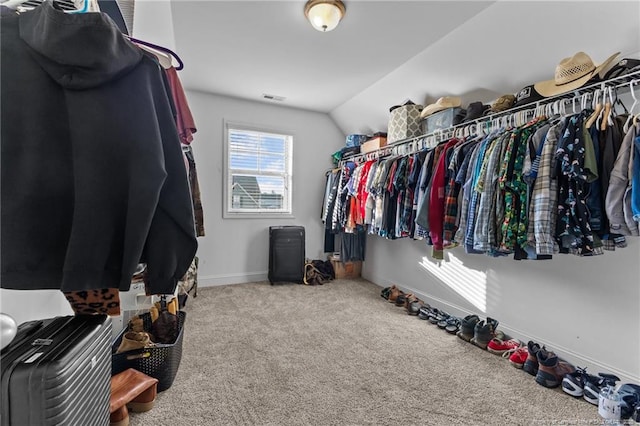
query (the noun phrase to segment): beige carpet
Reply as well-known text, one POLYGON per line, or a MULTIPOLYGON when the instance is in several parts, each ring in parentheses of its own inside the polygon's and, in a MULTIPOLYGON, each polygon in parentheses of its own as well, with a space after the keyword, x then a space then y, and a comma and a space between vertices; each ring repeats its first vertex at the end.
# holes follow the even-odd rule
POLYGON ((177 377, 172 387, 159 395, 153 411, 131 414, 132 426, 203 425, 506 425, 600 424, 596 407, 581 399, 574 399, 558 389, 551 390, 536 384, 532 376, 511 366, 507 360, 482 350, 428 323, 411 316, 380 297, 380 288, 364 280, 338 280, 322 286, 314 287, 292 284, 272 286, 265 282, 199 289, 198 298, 188 300, 183 359, 177 377))

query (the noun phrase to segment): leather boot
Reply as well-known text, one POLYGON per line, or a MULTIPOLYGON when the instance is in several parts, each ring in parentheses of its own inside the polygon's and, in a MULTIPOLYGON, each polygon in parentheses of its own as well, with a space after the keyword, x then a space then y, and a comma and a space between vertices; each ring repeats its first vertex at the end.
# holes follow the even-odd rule
POLYGON ((395 303, 398 297, 402 292, 401 290, 394 285, 392 285, 392 286, 389 293, 388 301, 391 303, 395 303))
POLYGON ((560 361, 556 354, 541 347, 537 354, 539 368, 536 377, 536 382, 541 385, 550 388, 555 388, 561 384, 565 374, 569 374, 575 372, 575 367, 567 362, 563 361, 560 361))
POLYGON ((523 370, 529 374, 534 376, 537 375, 538 370, 539 366, 537 356, 538 352, 541 348, 539 344, 532 341, 529 341, 527 345, 528 349, 528 353, 527 358, 523 366, 523 370))

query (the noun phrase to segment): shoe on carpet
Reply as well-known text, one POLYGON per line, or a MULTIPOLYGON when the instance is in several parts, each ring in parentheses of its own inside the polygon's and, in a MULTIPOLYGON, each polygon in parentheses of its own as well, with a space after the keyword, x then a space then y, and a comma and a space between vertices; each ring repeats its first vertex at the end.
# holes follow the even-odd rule
POLYGON ((527 359, 529 354, 527 346, 522 346, 511 352, 508 351, 502 354, 505 358, 508 354, 509 362, 516 368, 522 369, 527 359))
POLYGON ((633 418, 634 422, 640 422, 640 385, 628 383, 619 387, 617 391, 621 398, 621 419, 633 418))
POLYGON ((391 292, 392 287, 386 287, 380 291, 380 296, 386 300, 388 300, 390 292, 391 292))
POLYGON ((486 321, 482 320, 477 323, 474 328, 474 335, 470 342, 479 347, 486 350, 489 342, 494 338, 503 339, 505 334, 500 331, 497 331, 498 321, 489 317, 488 316, 486 321))
POLYGON ((541 385, 548 388, 555 388, 561 384, 565 374, 573 373, 575 371, 575 367, 568 362, 559 360, 558 356, 554 352, 541 348, 537 353, 538 366, 539 366, 536 376, 536 382, 541 385))
POLYGON ((406 311, 408 315, 417 316, 419 313, 420 309, 424 304, 424 302, 414 295, 411 295, 407 297, 406 296, 404 306, 406 311))
POLYGON ((522 368, 529 374, 534 376, 537 374, 539 365, 538 366, 537 353, 541 348, 539 344, 530 340, 527 345, 528 351, 528 356, 522 368))
POLYGON ((588 402, 595 405, 599 405, 599 392, 606 386, 615 386, 615 383, 620 380, 617 376, 610 374, 599 373, 599 376, 585 375, 584 379, 583 398, 588 402))
POLYGON ((412 297, 414 295, 410 293, 408 294, 401 292, 399 293, 395 301, 395 305, 398 306, 404 306, 406 298, 408 297, 412 297))
POLYGON ((575 372, 569 373, 564 375, 562 382, 562 390, 566 393, 572 396, 577 397, 582 397, 584 393, 584 384, 588 375, 586 372, 586 368, 577 367, 575 372))
POLYGON ((432 313, 433 309, 430 305, 425 303, 425 304, 419 309, 418 318, 423 320, 427 320, 432 313))
POLYGON ((460 318, 451 316, 446 320, 445 331, 446 331, 451 334, 456 334, 459 332, 461 323, 461 319, 460 318))
POLYGON ((516 339, 502 340, 494 338, 487 344, 487 350, 492 353, 499 355, 501 355, 507 352, 512 352, 522 346, 522 342, 516 339))
POLYGON ((395 303, 397 298, 400 294, 404 294, 397 286, 393 285, 390 290, 389 292, 389 296, 387 300, 391 303, 395 303))
POLYGON ((465 316, 461 321, 460 328, 457 334, 458 337, 468 342, 473 338, 474 334, 474 328, 476 324, 480 321, 478 315, 473 314, 465 316))

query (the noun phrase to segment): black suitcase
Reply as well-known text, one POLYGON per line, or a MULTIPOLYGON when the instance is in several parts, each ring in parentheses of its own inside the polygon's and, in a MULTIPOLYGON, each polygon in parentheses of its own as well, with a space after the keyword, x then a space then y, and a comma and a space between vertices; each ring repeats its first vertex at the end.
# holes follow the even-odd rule
POLYGON ((112 339, 111 320, 107 315, 79 315, 58 317, 44 320, 27 322, 19 326, 16 337, 0 354, 2 393, 0 411, 0 424, 4 426, 67 425, 109 426, 109 409, 111 366, 111 343, 112 339))
POLYGON ((272 285, 276 282, 286 282, 303 283, 305 258, 305 229, 301 226, 270 226, 269 231, 269 266, 268 279, 272 285))

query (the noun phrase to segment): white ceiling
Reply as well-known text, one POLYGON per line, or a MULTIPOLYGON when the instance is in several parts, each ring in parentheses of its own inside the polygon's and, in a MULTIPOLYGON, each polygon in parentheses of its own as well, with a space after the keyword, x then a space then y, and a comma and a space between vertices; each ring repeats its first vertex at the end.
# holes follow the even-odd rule
POLYGON ((273 1, 207 1, 171 0, 169 10, 162 1, 136 5, 135 36, 174 47, 186 65, 180 76, 184 88, 265 102, 263 93, 286 97, 280 105, 329 113, 345 134, 385 130, 389 107, 410 98, 417 103, 427 104, 446 94, 462 95, 464 104, 477 100, 488 102, 505 93, 512 93, 533 82, 553 78, 555 64, 581 50, 587 52, 595 62, 601 62, 617 50, 622 52, 621 57, 637 57, 640 53, 640 2, 512 1, 485 2, 477 1, 408 1, 344 0, 347 8, 346 16, 335 31, 324 33, 315 31, 303 15, 305 0, 273 1), (166 9, 161 19, 151 10, 166 9))
POLYGON ((173 23, 177 49, 187 65, 180 77, 188 88, 261 101, 263 93, 285 96, 284 105, 325 112, 329 112, 385 76, 486 7, 490 2, 459 3, 453 8, 450 2, 381 2, 347 1, 347 14, 335 31, 321 33, 313 29, 303 15, 304 1, 180 1, 172 3, 173 23))

